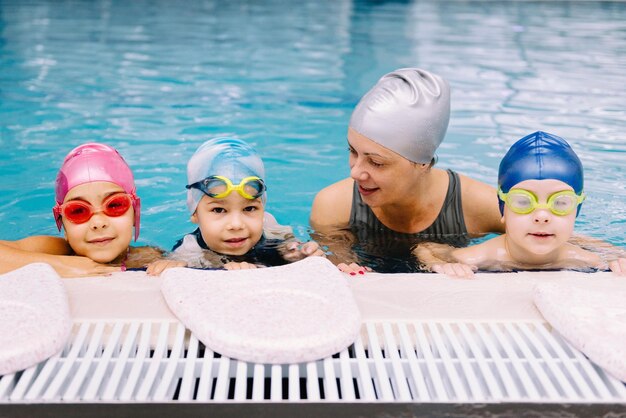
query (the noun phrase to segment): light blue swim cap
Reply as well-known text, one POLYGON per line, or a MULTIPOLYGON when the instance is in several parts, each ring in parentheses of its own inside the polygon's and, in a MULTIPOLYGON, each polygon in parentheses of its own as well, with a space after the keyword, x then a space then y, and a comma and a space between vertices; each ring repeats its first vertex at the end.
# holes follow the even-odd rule
POLYGON ((447 130, 450 114, 450 89, 448 83, 439 76, 418 68, 403 68, 384 75, 373 88, 362 97, 352 114, 349 126, 358 133, 413 162, 422 164, 430 163, 447 130))
MULTIPOLYGON (((498 185, 501 190, 506 193, 515 185, 526 180, 536 180, 553 179, 562 181, 572 187, 576 194, 580 194, 583 190, 584 179, 582 163, 572 148, 563 138, 542 131, 538 131, 520 139, 514 143, 503 158, 499 166, 498 185)), ((501 215, 504 209, 504 202, 499 198, 499 204, 501 215)), ((579 205, 577 211, 577 216, 582 206, 579 205)))
MULTIPOLYGON (((248 144, 240 139, 224 137, 218 137, 207 141, 198 148, 187 164, 187 180, 189 185, 201 181, 210 176, 217 175, 226 177, 236 184, 246 177, 256 176, 264 180, 265 174, 263 162, 255 150, 248 144)), ((187 204, 189 212, 193 214, 204 194, 201 190, 190 188, 187 193, 187 204)))

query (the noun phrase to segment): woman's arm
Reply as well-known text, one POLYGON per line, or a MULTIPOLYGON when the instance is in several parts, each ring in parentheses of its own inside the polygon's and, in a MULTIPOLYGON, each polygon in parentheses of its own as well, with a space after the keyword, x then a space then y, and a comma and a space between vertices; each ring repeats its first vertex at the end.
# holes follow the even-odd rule
POLYGON ((310 217, 310 224, 313 230, 310 236, 323 248, 328 250, 327 255, 328 259, 336 265, 340 266, 340 270, 349 273, 365 272, 367 270, 356 264, 358 258, 351 249, 356 239, 348 228, 352 206, 353 190, 354 181, 350 178, 346 178, 321 190, 314 199, 310 217))

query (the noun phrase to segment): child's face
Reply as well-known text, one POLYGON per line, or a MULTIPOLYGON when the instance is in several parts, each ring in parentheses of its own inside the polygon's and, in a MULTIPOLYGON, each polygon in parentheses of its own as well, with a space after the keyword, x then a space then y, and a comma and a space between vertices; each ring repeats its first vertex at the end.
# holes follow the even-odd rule
POLYGON ((192 222, 199 224, 200 231, 205 242, 211 250, 228 255, 242 255, 247 253, 261 238, 263 231, 264 208, 260 198, 251 200, 243 197, 238 193, 232 193, 221 199, 212 198, 206 195, 202 197, 195 212, 191 217, 192 222))
POLYGON ((64 200, 64 204, 71 201, 82 201, 92 205, 95 212, 88 221, 79 224, 71 222, 63 217, 62 219, 67 241, 77 255, 84 256, 101 263, 109 263, 125 253, 130 244, 133 233, 134 213, 132 206, 123 215, 115 217, 108 216, 101 210, 103 201, 113 195, 126 192, 119 186, 109 182, 93 182, 80 185, 73 188, 68 192, 64 200))
MULTIPOLYGON (((528 254, 545 255, 555 254, 569 239, 573 232, 576 215, 576 209, 566 215, 561 216, 553 213, 547 208, 538 208, 527 214, 514 213, 507 204, 504 209, 503 221, 505 221, 507 240, 515 248, 528 254)), ((549 179, 551 180, 526 180, 515 185, 511 189, 522 189, 533 193, 537 198, 539 205, 545 204, 550 196, 561 191, 573 191, 572 187, 561 181, 549 179)))

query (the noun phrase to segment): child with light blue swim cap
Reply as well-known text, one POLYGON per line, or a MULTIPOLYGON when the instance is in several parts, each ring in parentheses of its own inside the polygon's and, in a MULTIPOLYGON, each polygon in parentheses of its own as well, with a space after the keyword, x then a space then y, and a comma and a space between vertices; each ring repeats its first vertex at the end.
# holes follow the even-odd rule
POLYGON ((159 261, 150 269, 159 273, 166 268, 177 266, 205 268, 243 269, 286 264, 313 255, 324 255, 314 241, 302 245, 293 238, 291 228, 278 225, 273 216, 265 211, 266 196, 265 171, 263 163, 256 151, 246 142, 236 138, 218 137, 207 141, 198 148, 187 164, 187 206, 193 223, 198 224, 198 228, 185 236, 175 244, 167 261, 159 261))
MULTIPOLYGON (((471 277, 476 269, 497 271, 555 269, 603 269, 607 267, 599 255, 568 242, 573 233, 575 220, 579 213, 585 197, 583 190, 584 180, 582 163, 574 151, 564 139, 549 133, 538 131, 522 138, 513 144, 500 163, 498 179, 498 198, 506 233, 476 246, 453 250, 432 244, 418 247, 417 255, 423 263, 433 271, 456 277, 471 277)), ((610 269, 619 274, 626 274, 626 258, 619 258, 607 264, 610 269)))

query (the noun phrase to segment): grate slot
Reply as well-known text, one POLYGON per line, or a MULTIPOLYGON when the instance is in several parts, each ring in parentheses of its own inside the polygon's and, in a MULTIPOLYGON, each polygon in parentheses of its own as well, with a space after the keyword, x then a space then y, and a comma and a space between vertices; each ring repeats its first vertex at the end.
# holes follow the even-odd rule
POLYGON ((350 355, 348 349, 344 349, 346 350, 341 351, 339 356, 340 370, 341 377, 339 381, 341 389, 342 399, 346 401, 356 401, 356 396, 354 388, 354 382, 350 362, 351 362, 350 355))
POLYGON ((474 360, 478 366, 483 382, 482 382, 486 387, 489 396, 483 392, 482 394, 485 399, 502 399, 504 395, 501 387, 503 384, 502 380, 498 380, 494 374, 493 368, 496 368, 496 371, 507 370, 503 367, 498 367, 502 365, 493 363, 497 363, 492 360, 488 362, 484 352, 479 346, 484 345, 485 341, 479 339, 475 332, 472 333, 468 325, 461 323, 459 326, 459 330, 464 340, 465 341, 474 360))
MULTIPOLYGON (((159 377, 160 383, 155 392, 153 399, 161 401, 172 399, 171 395, 175 390, 178 383, 179 360, 184 356, 184 347, 185 327, 179 323, 176 328, 176 334, 170 354, 169 359, 171 361, 166 361, 166 367, 163 375, 159 377)), ((159 341, 159 345, 162 344, 167 348, 167 341, 163 342, 159 341)), ((166 328, 164 332, 168 332, 166 328)))
MULTIPOLYGON (((146 358, 149 354, 151 330, 151 323, 144 323, 141 329, 139 344, 135 353, 134 361, 130 362, 132 367, 118 399, 123 400, 132 400, 135 387, 144 368, 146 358)), ((124 383, 123 379, 120 383, 124 383)))
POLYGON ((178 399, 182 401, 191 401, 194 397, 194 393, 196 385, 196 372, 198 368, 196 366, 196 360, 198 357, 199 342, 195 336, 191 335, 184 363, 184 368, 182 380, 179 392, 178 399))
POLYGON ((415 348, 411 341, 406 324, 402 323, 398 325, 399 329, 399 333, 402 345, 404 357, 408 362, 411 379, 413 386, 412 392, 416 398, 422 399, 429 401, 432 399, 429 391, 426 386, 424 379, 422 379, 422 373, 419 366, 415 348))
POLYGON ((558 357, 554 358, 552 354, 548 352, 550 346, 545 344, 545 340, 541 339, 541 334, 536 332, 535 329, 531 330, 529 324, 522 324, 519 328, 527 340, 531 341, 533 346, 537 351, 537 356, 536 361, 539 362, 544 361, 548 371, 548 376, 552 376, 553 380, 555 380, 562 392, 564 398, 570 400, 570 401, 580 397, 581 393, 576 391, 571 382, 564 374, 558 363, 558 357))
POLYGON ((435 344, 439 358, 442 361, 446 376, 448 377, 447 381, 452 388, 455 395, 451 395, 454 399, 463 402, 467 401, 469 397, 465 383, 459 374, 453 362, 453 359, 445 343, 438 327, 430 322, 426 324, 431 337, 435 344))
POLYGON ((374 383, 369 370, 369 366, 367 360, 367 356, 364 347, 362 335, 359 335, 354 343, 354 348, 358 366, 358 374, 361 378, 358 381, 358 390, 360 394, 363 394, 363 399, 373 400, 377 399, 374 383))
POLYGON ((435 393, 434 400, 441 400, 450 399, 444 386, 444 382, 437 366, 435 354, 431 349, 431 346, 425 333, 422 324, 414 324, 413 326, 416 334, 419 350, 418 352, 422 354, 424 358, 427 373, 425 373, 426 383, 431 385, 431 390, 435 393))
POLYGON ((453 330, 450 324, 442 323, 442 329, 451 348, 455 358, 460 366, 467 383, 467 387, 470 393, 472 393, 471 399, 486 400, 487 397, 484 391, 484 383, 479 381, 479 380, 474 372, 474 367, 475 363, 474 359, 470 359, 467 354, 467 349, 462 347, 460 342, 457 337, 458 333, 453 330))
POLYGON ((373 378, 375 386, 379 389, 378 398, 386 401, 390 401, 394 399, 394 395, 391 386, 384 359, 384 354, 381 349, 382 347, 378 340, 377 331, 373 323, 367 323, 366 327, 369 337, 369 342, 368 349, 371 354, 374 361, 374 367, 375 373, 373 378))
POLYGON ((404 372, 404 363, 400 357, 400 351, 395 339, 391 324, 389 323, 382 323, 385 350, 391 360, 391 369, 393 373, 392 388, 395 388, 394 393, 396 393, 396 399, 407 402, 411 400, 412 396, 408 384, 407 378, 404 372))

